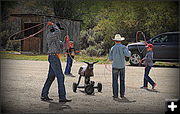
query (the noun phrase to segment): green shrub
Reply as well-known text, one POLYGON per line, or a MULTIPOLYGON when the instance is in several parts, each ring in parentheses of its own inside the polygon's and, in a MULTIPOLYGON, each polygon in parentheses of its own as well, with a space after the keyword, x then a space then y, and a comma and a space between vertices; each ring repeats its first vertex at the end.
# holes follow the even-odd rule
POLYGON ((12 41, 8 40, 7 42, 6 49, 8 51, 20 51, 21 49, 21 42, 19 41, 12 41))

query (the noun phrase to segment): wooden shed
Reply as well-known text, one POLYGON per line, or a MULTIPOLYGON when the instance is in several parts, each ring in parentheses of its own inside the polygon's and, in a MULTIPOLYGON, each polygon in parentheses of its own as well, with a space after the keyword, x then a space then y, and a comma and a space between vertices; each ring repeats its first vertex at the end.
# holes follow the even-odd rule
MULTIPOLYGON (((60 40, 64 41, 64 37, 68 34, 69 35, 71 40, 74 41, 76 50, 79 50, 80 45, 79 47, 80 28, 81 20, 69 19, 63 18, 56 16, 43 15, 33 14, 11 14, 12 17, 16 18, 14 22, 15 23, 16 23, 18 29, 16 30, 23 30, 36 25, 38 24, 45 23, 49 21, 51 21, 55 23, 60 23, 60 25, 66 30, 62 30, 62 34, 60 40)), ((24 52, 30 52, 42 54, 42 53, 46 54, 48 49, 47 46, 46 38, 48 30, 49 29, 45 29, 44 31, 38 34, 31 38, 24 40, 21 41, 21 51, 24 52)), ((30 35, 35 33, 44 27, 45 25, 45 24, 28 30, 23 32, 22 34, 22 38, 27 37, 30 35)))

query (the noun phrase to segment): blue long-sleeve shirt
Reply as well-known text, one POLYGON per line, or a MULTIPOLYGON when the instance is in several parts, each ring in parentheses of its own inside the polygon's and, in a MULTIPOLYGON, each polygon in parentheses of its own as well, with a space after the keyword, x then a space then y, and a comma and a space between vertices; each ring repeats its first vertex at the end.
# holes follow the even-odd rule
POLYGON ((61 39, 61 32, 59 28, 58 29, 57 25, 53 25, 53 26, 55 29, 55 31, 53 32, 48 32, 46 39, 48 46, 48 54, 63 53, 63 42, 59 39, 61 39))
POLYGON ((147 55, 144 57, 144 65, 147 66, 153 66, 153 51, 149 51, 145 54, 147 55))
POLYGON ((125 68, 125 56, 128 57, 132 56, 131 55, 131 52, 129 51, 127 47, 121 44, 115 44, 111 49, 109 53, 109 59, 112 60, 112 68, 117 68, 118 69, 125 68))

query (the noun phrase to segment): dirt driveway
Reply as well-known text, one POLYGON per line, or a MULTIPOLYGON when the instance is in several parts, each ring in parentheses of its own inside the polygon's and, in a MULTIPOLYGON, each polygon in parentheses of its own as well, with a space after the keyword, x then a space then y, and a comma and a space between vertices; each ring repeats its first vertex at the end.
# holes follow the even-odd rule
MULTIPOLYGON (((101 64, 95 64, 95 75, 92 79, 95 83, 100 82, 103 84, 103 88, 102 93, 98 93, 96 89, 94 95, 86 95, 82 90, 81 92, 79 88, 75 94, 72 90, 72 83, 77 82, 78 78, 77 72, 80 66, 85 65, 84 63, 75 63, 72 69, 73 74, 77 77, 65 77, 65 84, 67 93, 67 97, 72 99, 72 102, 63 104, 58 103, 57 81, 55 80, 51 87, 49 96, 55 100, 51 103, 40 101, 40 96, 41 90, 47 76, 48 66, 48 61, 38 61, 16 60, 7 60, 3 59, 5 60, 1 60, 1 108, 2 112, 10 112, 8 113, 20 112, 27 113, 25 112, 52 113, 52 112, 59 113, 110 113, 133 112, 139 113, 146 112, 160 112, 164 113, 165 109, 165 99, 178 98, 179 94, 179 68, 168 68, 156 67, 152 70, 150 74, 153 79, 157 82, 157 90, 160 92, 150 92, 146 90, 139 89, 143 82, 143 77, 144 67, 138 67, 126 66, 126 95, 127 99, 131 101, 135 100, 137 102, 117 102, 112 99, 111 74, 112 73, 104 69, 106 68, 101 64)), ((66 63, 62 63, 63 69, 64 69, 66 63)), ((83 84, 83 79, 80 83, 83 84)))

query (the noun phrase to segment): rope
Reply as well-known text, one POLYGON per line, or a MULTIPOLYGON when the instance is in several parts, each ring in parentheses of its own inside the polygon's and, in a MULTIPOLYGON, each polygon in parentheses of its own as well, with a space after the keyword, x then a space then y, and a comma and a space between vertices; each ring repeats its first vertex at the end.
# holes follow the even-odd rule
POLYGON ((157 80, 157 79, 153 68, 152 66, 151 68, 154 78, 155 84, 157 80))
POLYGON ((105 69, 109 71, 110 72, 112 72, 112 70, 109 66, 108 68, 109 65, 106 63, 109 61, 108 57, 105 63, 104 62, 105 69))
MULTIPOLYGON (((11 40, 11 36, 12 38, 15 34, 16 35, 20 33, 28 30, 39 26, 48 22, 43 22, 45 23, 41 23, 34 26, 30 27, 26 29, 24 29, 15 33, 11 35, 8 39, 11 40)), ((39 31, 38 30, 38 32, 39 32, 39 31)))
POLYGON ((29 35, 29 36, 22 39, 14 40, 12 41, 21 41, 31 38, 45 30, 48 25, 46 25, 46 26, 42 28, 42 29, 35 33, 31 35, 29 35))
MULTIPOLYGON (((147 44, 145 34, 141 31, 137 31, 136 34, 136 42, 138 42, 138 37, 139 33, 141 33, 144 39, 144 42, 146 46, 147 44)), ((138 52, 142 53, 145 49, 144 47, 141 51, 138 45, 137 46, 138 52)))

